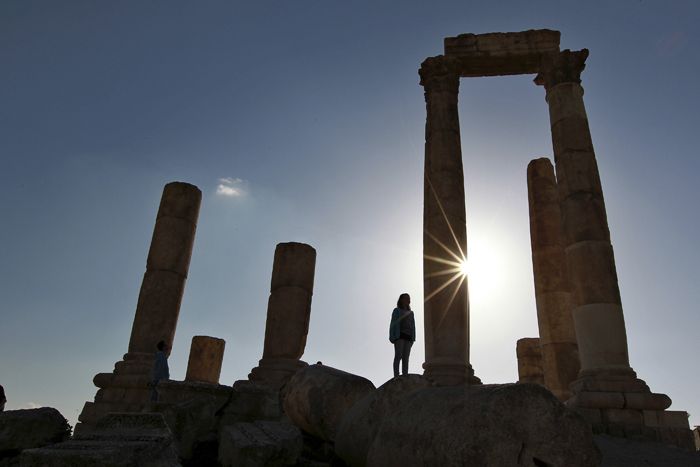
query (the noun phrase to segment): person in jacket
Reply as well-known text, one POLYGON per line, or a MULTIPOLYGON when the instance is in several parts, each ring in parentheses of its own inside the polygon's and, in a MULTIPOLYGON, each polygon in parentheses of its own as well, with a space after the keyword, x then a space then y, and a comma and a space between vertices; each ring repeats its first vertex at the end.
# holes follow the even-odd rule
POLYGON ((397 306, 393 311, 390 326, 389 334, 390 342, 395 346, 395 357, 393 363, 394 378, 399 376, 399 363, 402 362, 402 375, 408 375, 410 350, 416 338, 414 314, 410 307, 410 297, 408 293, 401 294, 397 302, 397 306))
POLYGON ((153 363, 151 381, 152 393, 151 400, 155 402, 158 400, 158 393, 156 387, 160 380, 169 380, 169 368, 167 359, 167 355, 169 348, 168 344, 164 341, 160 341, 157 345, 158 352, 155 354, 153 363))

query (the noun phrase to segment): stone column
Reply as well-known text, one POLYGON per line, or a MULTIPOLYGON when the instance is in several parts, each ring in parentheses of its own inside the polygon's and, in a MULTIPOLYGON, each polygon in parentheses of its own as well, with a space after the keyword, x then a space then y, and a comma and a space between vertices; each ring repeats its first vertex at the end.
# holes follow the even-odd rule
POLYGON ((664 410, 672 404, 668 395, 652 393, 644 381, 638 379, 629 364, 625 325, 601 184, 584 105, 580 76, 589 51, 585 49, 577 52, 565 51, 545 55, 535 83, 545 87, 549 108, 567 266, 570 285, 574 324, 580 353, 581 371, 571 386, 571 397, 566 404, 582 413, 592 424, 594 432, 626 437, 642 434, 653 440, 685 447, 693 444, 685 412, 664 410))
POLYGON ((225 340, 207 336, 194 336, 192 340, 186 374, 185 381, 218 384, 220 376, 224 353, 225 345, 225 340))
POLYGON ((258 367, 252 369, 248 377, 250 381, 268 382, 272 386, 276 386, 275 382, 286 382, 301 368, 308 365, 300 359, 305 349, 310 317, 315 268, 316 250, 307 244, 291 242, 278 244, 275 251, 271 284, 271 293, 269 297, 263 354, 258 367))
POLYGON ((157 343, 163 339, 172 346, 191 257, 202 195, 196 186, 180 182, 171 182, 164 187, 146 265, 146 270, 140 291, 128 349, 122 361, 116 362, 113 373, 100 373, 94 377, 93 382, 99 389, 93 402, 86 402, 76 427, 76 432, 88 429, 102 416, 109 412, 139 412, 149 403, 151 390, 146 385, 150 381, 152 365, 157 343))
POLYGON ((516 353, 518 365, 519 382, 533 382, 545 387, 545 375, 543 370, 542 351, 539 338, 522 338, 517 341, 516 346, 516 353))
POLYGON ((583 100, 583 89, 580 85, 580 76, 589 51, 584 49, 577 52, 566 51, 548 55, 543 60, 542 69, 535 82, 546 87, 549 109, 567 264, 570 281, 573 313, 581 359, 581 377, 598 376, 609 374, 634 378, 635 374, 629 365, 626 332, 602 189, 583 100))
POLYGON ((469 305, 467 280, 459 272, 459 262, 466 260, 467 249, 464 183, 458 109, 458 94, 461 66, 460 60, 452 57, 437 56, 426 59, 420 68, 421 85, 424 86, 427 113, 426 132, 424 198, 424 281, 425 353, 424 374, 444 386, 468 384, 480 384, 469 362, 469 305), (445 286, 453 278, 452 282, 445 286))
POLYGON ((114 373, 134 373, 136 364, 144 364, 136 371, 150 374, 154 350, 158 341, 165 340, 172 348, 191 257, 202 196, 201 192, 196 186, 180 182, 173 182, 166 185, 163 192, 146 264, 146 270, 140 291, 127 354, 123 356, 125 365, 117 365, 114 373))
POLYGON ((540 335, 541 356, 544 375, 544 386, 563 402, 570 398, 570 385, 577 377, 581 367, 571 307, 571 300, 565 254, 561 229, 561 217, 557 185, 552 164, 546 157, 529 162, 527 173, 531 240, 538 323, 540 335))

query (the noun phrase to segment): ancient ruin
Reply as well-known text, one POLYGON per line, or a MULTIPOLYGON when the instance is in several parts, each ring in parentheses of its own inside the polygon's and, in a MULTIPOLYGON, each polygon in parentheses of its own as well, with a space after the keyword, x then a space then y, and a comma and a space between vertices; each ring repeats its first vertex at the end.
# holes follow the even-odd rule
MULTIPOLYGON (((278 243, 274 256, 262 358, 246 379, 229 386, 219 384, 225 341, 207 336, 193 336, 185 381, 161 380, 157 386, 160 400, 151 403, 149 381, 157 341, 173 343, 192 251, 202 194, 197 187, 177 181, 164 186, 127 353, 111 373, 97 374, 93 382, 99 389, 93 402, 86 402, 72 440, 66 420, 54 409, 0 413, 0 464, 21 459, 21 466, 82 465, 245 466, 414 466, 513 465, 598 467, 611 445, 610 436, 655 441, 690 450, 698 443, 689 427, 686 412, 665 410, 672 404, 669 396, 653 393, 629 366, 626 332, 601 184, 582 98, 581 75, 588 51, 559 51, 559 31, 535 30, 516 33, 467 34, 445 39, 445 54, 425 59, 419 71, 427 108, 424 201, 425 374, 392 378, 378 388, 368 379, 319 363, 311 366, 302 361, 308 335, 317 250, 303 243, 278 243), (535 83, 544 87, 549 108, 556 174, 549 158, 531 161, 527 169, 530 227, 539 337, 518 339, 516 349, 520 382, 509 384, 482 384, 469 362, 469 287, 461 266, 467 259, 466 209, 458 108, 460 78, 536 73, 535 83), (35 435, 5 436, 20 425, 35 435)), ((673 448, 673 459, 693 459, 687 451, 673 448)))
POLYGON ((625 325, 601 184, 584 105, 580 76, 589 51, 559 51, 559 31, 534 30, 517 33, 467 34, 445 39, 445 54, 424 60, 419 73, 425 90, 427 113, 425 163, 424 218, 424 275, 426 354, 425 374, 444 386, 479 383, 464 376, 473 374, 469 360, 469 319, 468 288, 462 280, 452 287, 443 277, 455 270, 449 264, 466 260, 466 230, 464 188, 457 104, 460 77, 536 74, 535 84, 544 86, 549 110, 556 171, 556 190, 545 162, 533 161, 528 172, 533 254, 541 349, 545 386, 591 422, 594 432, 629 438, 642 434, 654 440, 689 448, 694 445, 685 412, 665 411, 672 402, 665 394, 654 394, 629 366, 625 325))
POLYGON ((192 252, 202 196, 201 191, 193 185, 173 181, 164 187, 146 265, 146 270, 139 295, 128 351, 123 360, 116 363, 112 373, 101 373, 95 376, 93 382, 99 389, 93 402, 86 402, 75 430, 77 434, 94 425, 101 417, 110 412, 140 412, 150 400, 151 390, 147 385, 150 381, 154 355, 157 343, 163 339, 172 347, 192 252))

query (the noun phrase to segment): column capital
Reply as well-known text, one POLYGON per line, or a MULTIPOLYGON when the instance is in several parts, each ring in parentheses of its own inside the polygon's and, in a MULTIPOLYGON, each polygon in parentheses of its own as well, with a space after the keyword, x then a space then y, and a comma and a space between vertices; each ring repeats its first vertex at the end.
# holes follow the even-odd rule
POLYGON ((573 52, 568 49, 558 52, 545 54, 542 59, 539 72, 533 82, 537 85, 543 85, 547 92, 556 85, 564 83, 570 83, 581 84, 580 76, 585 67, 585 61, 589 54, 588 48, 573 52))
POLYGON ((447 57, 443 55, 439 55, 435 57, 429 57, 422 63, 419 71, 420 79, 420 85, 424 86, 426 94, 433 91, 445 91, 457 94, 459 87, 459 82, 462 69, 462 62, 458 58, 452 57, 447 57))

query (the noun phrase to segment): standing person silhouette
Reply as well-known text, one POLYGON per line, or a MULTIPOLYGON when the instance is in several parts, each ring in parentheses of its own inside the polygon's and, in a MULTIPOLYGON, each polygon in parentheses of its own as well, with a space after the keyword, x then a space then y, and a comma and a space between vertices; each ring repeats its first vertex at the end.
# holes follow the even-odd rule
POLYGON ((158 352, 155 354, 153 363, 151 380, 152 393, 151 400, 155 403, 158 399, 158 393, 156 387, 160 380, 169 380, 169 368, 167 360, 167 357, 169 346, 165 341, 160 341, 157 345, 158 352))
POLYGON ((395 357, 393 363, 394 378, 399 376, 399 362, 402 362, 402 374, 407 376, 408 372, 410 351, 416 336, 414 314, 410 307, 410 297, 408 293, 401 294, 397 302, 397 306, 393 311, 390 326, 389 334, 390 342, 395 346, 395 357))

